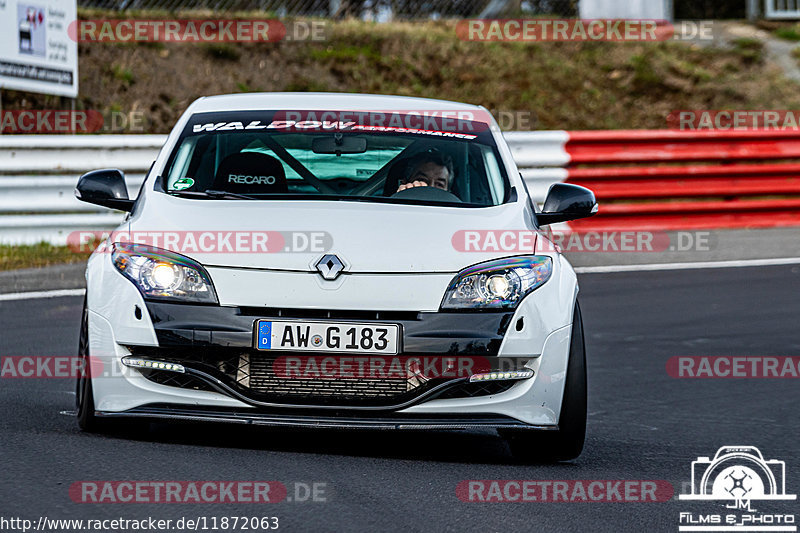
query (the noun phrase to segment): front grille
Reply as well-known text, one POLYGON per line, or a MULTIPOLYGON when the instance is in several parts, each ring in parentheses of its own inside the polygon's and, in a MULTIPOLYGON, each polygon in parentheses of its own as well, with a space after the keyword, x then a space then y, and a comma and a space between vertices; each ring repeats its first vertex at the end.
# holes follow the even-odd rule
MULTIPOLYGON (((246 397, 260 402, 306 405, 349 405, 390 406, 406 402, 446 381, 445 379, 430 379, 411 377, 405 379, 394 376, 383 378, 322 378, 307 373, 308 378, 282 375, 273 368, 276 357, 253 350, 211 348, 169 348, 129 347, 135 355, 179 364, 211 375, 246 397)), ((199 390, 214 390, 199 379, 191 376, 160 371, 145 371, 142 375, 155 382, 166 385, 199 390), (198 382, 207 388, 200 388, 198 382)), ((293 355, 290 351, 281 355, 293 355)))
POLYGON ((254 356, 243 354, 238 382, 252 391, 260 393, 283 395, 290 397, 315 397, 329 399, 348 400, 390 398, 403 395, 414 390, 419 385, 404 379, 369 379, 347 378, 303 378, 280 376, 273 369, 274 358, 254 356))

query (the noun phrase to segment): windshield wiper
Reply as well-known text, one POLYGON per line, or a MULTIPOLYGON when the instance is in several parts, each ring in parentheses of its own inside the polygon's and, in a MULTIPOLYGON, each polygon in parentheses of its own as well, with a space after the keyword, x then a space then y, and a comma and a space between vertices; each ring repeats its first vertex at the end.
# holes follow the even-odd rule
POLYGON ((207 190, 205 191, 170 191, 170 194, 177 196, 194 197, 204 197, 218 199, 234 199, 257 200, 257 198, 241 194, 226 191, 214 190, 207 190))
POLYGON ((256 197, 226 191, 216 190, 206 190, 205 193, 209 196, 215 198, 232 198, 254 200, 258 198, 254 198, 256 197))

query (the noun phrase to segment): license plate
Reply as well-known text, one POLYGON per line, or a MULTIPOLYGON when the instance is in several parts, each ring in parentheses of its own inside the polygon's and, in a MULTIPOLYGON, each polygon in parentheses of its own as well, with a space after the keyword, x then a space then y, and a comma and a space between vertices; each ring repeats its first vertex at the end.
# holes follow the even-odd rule
POLYGON ((399 325, 393 324, 335 323, 304 321, 278 321, 258 320, 256 324, 256 348, 260 350, 287 351, 313 351, 397 354, 399 342, 399 325))

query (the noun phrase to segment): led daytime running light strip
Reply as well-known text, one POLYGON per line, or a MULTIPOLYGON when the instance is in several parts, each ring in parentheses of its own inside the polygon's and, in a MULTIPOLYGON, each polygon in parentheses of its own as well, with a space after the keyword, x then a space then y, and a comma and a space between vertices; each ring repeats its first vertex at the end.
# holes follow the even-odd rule
POLYGON ((527 379, 533 377, 534 373, 532 370, 519 370, 517 371, 495 372, 476 374, 472 375, 469 379, 470 382, 492 381, 509 380, 516 380, 527 379))
POLYGON ((142 368, 158 370, 163 370, 181 373, 185 373, 185 369, 182 365, 173 363, 128 357, 124 357, 121 362, 126 366, 134 368, 142 368))

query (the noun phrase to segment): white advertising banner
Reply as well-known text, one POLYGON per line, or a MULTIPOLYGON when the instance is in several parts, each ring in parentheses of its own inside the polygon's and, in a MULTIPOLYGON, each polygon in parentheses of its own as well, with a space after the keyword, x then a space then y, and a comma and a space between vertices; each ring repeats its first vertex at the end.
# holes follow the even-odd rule
POLYGON ((672 0, 667 0, 579 0, 579 14, 581 19, 621 19, 644 20, 672 20, 672 0))
POLYGON ((77 19, 76 0, 0 0, 0 88, 74 97, 78 95, 78 58, 77 41, 68 35, 68 27, 77 19))

